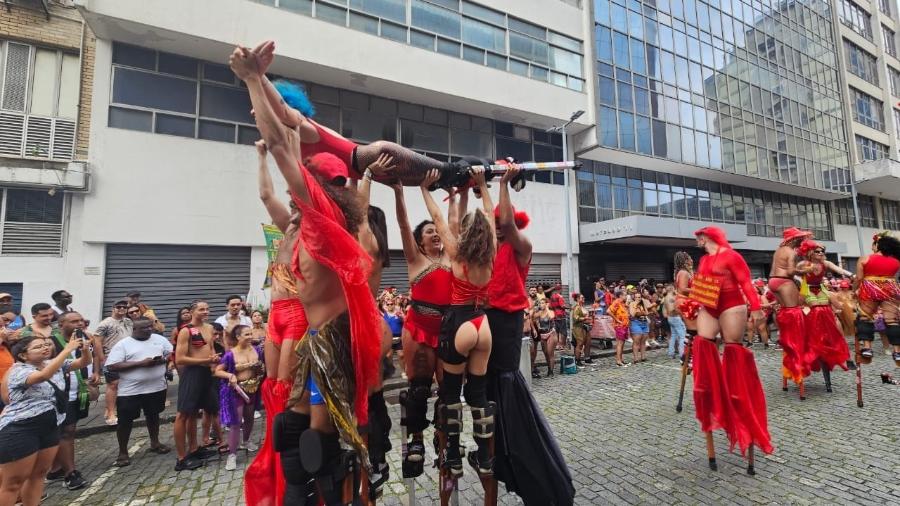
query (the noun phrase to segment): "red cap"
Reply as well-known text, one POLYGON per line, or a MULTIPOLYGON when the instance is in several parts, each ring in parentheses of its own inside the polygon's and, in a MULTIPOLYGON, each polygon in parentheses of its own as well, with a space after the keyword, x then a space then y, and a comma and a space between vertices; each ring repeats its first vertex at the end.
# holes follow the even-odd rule
POLYGON ((349 177, 349 170, 346 164, 335 155, 327 152, 324 152, 316 154, 309 158, 306 165, 308 169, 328 183, 339 186, 343 186, 349 177))
POLYGON ((704 235, 721 247, 731 248, 728 242, 726 234, 722 229, 714 226, 706 226, 694 232, 695 237, 696 236, 704 235))
POLYGON ((813 232, 805 231, 795 227, 791 227, 784 230, 783 235, 783 240, 780 246, 783 246, 790 242, 795 240, 799 238, 807 239, 813 237, 813 232))

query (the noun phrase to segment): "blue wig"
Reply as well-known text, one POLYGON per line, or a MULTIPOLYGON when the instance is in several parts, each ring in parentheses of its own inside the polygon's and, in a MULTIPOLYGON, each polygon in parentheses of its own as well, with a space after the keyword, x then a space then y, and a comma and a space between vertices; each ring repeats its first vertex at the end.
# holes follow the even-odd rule
POLYGON ((287 104, 291 107, 297 110, 305 117, 312 118, 315 113, 315 109, 302 85, 298 83, 284 79, 279 79, 273 82, 273 85, 287 104))

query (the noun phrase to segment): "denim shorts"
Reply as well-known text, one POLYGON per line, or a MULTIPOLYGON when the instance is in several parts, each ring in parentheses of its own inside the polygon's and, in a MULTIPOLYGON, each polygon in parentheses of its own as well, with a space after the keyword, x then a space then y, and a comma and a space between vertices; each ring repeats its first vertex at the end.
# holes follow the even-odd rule
POLYGON ((649 322, 645 319, 633 319, 630 323, 630 330, 633 335, 638 334, 649 334, 649 322))

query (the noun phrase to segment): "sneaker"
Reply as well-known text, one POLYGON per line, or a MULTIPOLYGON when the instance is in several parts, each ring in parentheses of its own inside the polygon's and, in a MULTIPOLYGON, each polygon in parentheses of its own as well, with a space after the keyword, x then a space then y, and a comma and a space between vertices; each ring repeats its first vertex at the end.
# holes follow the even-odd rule
POLYGON ((589 357, 584 360, 584 363, 589 364, 593 364, 594 362, 592 358, 589 357))
POLYGON ((175 471, 190 470, 194 470, 199 468, 203 466, 203 462, 192 457, 189 455, 183 459, 176 461, 175 471))
POLYGON ((192 459, 202 461, 218 455, 218 451, 214 448, 209 448, 199 447, 196 451, 189 454, 185 459, 192 459))
POLYGON ((68 490, 72 491, 82 489, 88 485, 88 481, 84 479, 80 472, 77 470, 73 470, 69 475, 65 477, 65 485, 68 490))
POLYGON ((230 453, 227 457, 225 467, 224 469, 227 471, 234 471, 236 468, 236 455, 230 453))
POLYGON ((52 482, 62 480, 65 478, 65 472, 61 469, 54 472, 51 472, 46 475, 46 482, 52 482))
POLYGON ((240 448, 249 452, 254 452, 258 450, 258 447, 253 441, 249 440, 244 442, 244 443, 240 448))

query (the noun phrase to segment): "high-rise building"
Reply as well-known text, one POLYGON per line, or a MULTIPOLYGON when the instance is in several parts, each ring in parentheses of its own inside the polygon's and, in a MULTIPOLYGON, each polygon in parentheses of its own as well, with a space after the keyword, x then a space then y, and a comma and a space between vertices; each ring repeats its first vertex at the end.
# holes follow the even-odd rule
POLYGON ((830 202, 847 197, 851 172, 839 64, 840 39, 833 27, 833 1, 696 0, 598 0, 593 3, 595 83, 591 90, 596 108, 597 127, 576 137, 577 153, 588 161, 578 176, 582 276, 671 279, 673 252, 693 245, 692 232, 706 222, 724 227, 736 248, 745 253, 754 275, 767 275, 768 263, 784 228, 794 226, 811 229, 832 253, 843 253, 846 245, 835 241, 830 202))

